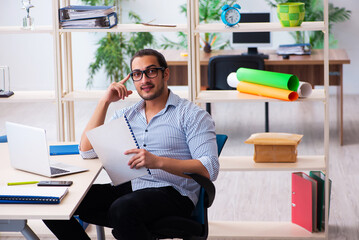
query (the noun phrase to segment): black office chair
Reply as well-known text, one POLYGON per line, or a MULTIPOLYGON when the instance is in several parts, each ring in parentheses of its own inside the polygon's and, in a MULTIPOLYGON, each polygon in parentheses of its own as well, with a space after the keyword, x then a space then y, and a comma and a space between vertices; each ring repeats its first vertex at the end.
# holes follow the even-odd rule
MULTIPOLYGON (((234 90, 235 88, 230 87, 227 83, 227 77, 231 72, 235 72, 241 67, 249 68, 254 69, 264 70, 264 60, 262 56, 258 55, 218 55, 210 58, 208 65, 208 86, 207 90, 234 90)), ((269 106, 268 102, 265 102, 265 131, 269 133, 269 106)), ((206 110, 211 114, 211 104, 207 102, 206 106, 206 110)))
MULTIPOLYGON (((208 225, 207 210, 213 203, 215 195, 215 185, 208 179, 198 174, 185 173, 201 185, 199 200, 190 218, 172 216, 161 219, 153 223, 150 227, 154 240, 161 239, 169 239, 178 238, 186 240, 205 240, 208 236, 208 225)), ((217 134, 218 156, 220 154, 227 139, 227 135, 217 134)), ((96 225, 98 240, 105 240, 104 227, 96 225)))

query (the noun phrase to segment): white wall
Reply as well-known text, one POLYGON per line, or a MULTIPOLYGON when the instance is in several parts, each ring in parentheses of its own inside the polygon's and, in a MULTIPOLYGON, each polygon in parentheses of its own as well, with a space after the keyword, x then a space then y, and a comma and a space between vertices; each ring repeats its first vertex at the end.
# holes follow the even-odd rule
MULTIPOLYGON (((0 34, 0 65, 10 65, 12 90, 24 90, 28 89, 35 90, 53 89, 54 83, 53 48, 52 36, 48 34, 0 34)), ((350 21, 340 24, 335 25, 334 30, 335 35, 339 42, 338 47, 347 49, 352 64, 344 66, 344 92, 347 94, 359 94, 359 83, 355 77, 356 75, 355 68, 359 60, 359 54, 357 40, 359 36, 358 30, 359 18, 358 14, 359 6, 359 1, 352 1, 330 0, 337 6, 347 7, 345 8, 352 10, 352 17, 350 21)), ((124 22, 128 21, 126 18, 129 8, 139 14, 144 22, 150 21, 154 19, 156 23, 187 23, 184 14, 180 14, 179 5, 186 3, 186 0, 173 0, 169 1, 159 0, 123 0, 124 22)), ((99 33, 73 33, 73 53, 75 89, 85 89, 88 76, 88 66, 94 59, 94 54, 97 47, 96 44, 103 34, 99 33)), ((21 7, 21 0, 0 0, 0 26, 13 25, 20 25, 25 12, 21 7)), ((48 25, 52 23, 51 8, 51 0, 31 0, 35 7, 31 9, 31 14, 35 19, 35 24, 40 25, 48 25)), ((250 12, 271 11, 272 15, 272 20, 277 21, 275 9, 270 9, 264 0, 239 1, 243 12, 250 12)), ((282 32, 272 34, 273 45, 270 47, 275 48, 280 44, 291 42, 294 40, 286 33, 282 32)), ((104 89, 108 84, 106 77, 103 73, 96 74, 94 89, 104 89)), ((175 38, 176 34, 168 32, 167 37, 175 38)), ((157 40, 161 38, 159 34, 155 34, 157 40)), ((79 1, 72 1, 73 4, 79 1)))
POLYGON ((351 19, 343 23, 339 23, 334 26, 333 30, 335 38, 338 40, 338 48, 346 49, 347 52, 351 61, 351 65, 344 65, 344 94, 359 94, 359 82, 357 69, 356 69, 359 65, 359 27, 359 1, 353 0, 345 0, 347 1, 339 0, 330 0, 330 2, 339 7, 344 7, 348 10, 352 10, 351 19))

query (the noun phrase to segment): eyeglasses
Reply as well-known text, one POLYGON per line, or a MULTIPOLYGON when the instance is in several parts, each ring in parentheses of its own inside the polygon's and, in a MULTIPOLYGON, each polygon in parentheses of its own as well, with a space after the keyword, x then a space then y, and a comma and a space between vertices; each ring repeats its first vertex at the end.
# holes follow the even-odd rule
POLYGON ((142 71, 140 70, 136 70, 130 73, 130 75, 132 78, 134 82, 140 81, 142 79, 143 75, 144 74, 145 74, 147 78, 152 79, 158 76, 158 70, 164 71, 165 69, 165 67, 152 67, 142 71))

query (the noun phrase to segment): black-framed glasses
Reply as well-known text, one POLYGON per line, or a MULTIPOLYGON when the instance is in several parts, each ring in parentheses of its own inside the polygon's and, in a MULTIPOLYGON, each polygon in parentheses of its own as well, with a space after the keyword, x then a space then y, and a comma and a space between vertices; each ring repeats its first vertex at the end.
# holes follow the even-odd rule
POLYGON ((147 69, 142 71, 140 70, 136 70, 130 73, 130 75, 132 78, 134 82, 140 81, 142 79, 143 75, 144 74, 145 74, 147 78, 151 79, 156 77, 158 76, 158 72, 159 70, 164 71, 165 69, 165 67, 151 67, 147 69))

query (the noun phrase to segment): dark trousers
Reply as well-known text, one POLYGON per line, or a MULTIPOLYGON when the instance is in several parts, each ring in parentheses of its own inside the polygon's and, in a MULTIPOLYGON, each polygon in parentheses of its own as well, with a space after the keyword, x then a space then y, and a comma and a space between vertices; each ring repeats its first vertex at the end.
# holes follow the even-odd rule
MULTIPOLYGON (((79 216, 83 221, 99 225, 113 228, 112 233, 116 239, 127 240, 140 240, 153 239, 149 230, 149 225, 158 219, 168 216, 190 216, 194 207, 192 201, 187 197, 183 196, 172 187, 150 188, 136 191, 132 191, 131 183, 130 182, 117 186, 113 186, 109 184, 97 184, 93 185, 74 214, 79 216)), ((74 239, 79 240, 86 239, 90 239, 76 219, 72 216, 70 220, 43 220, 47 226, 56 236, 59 240, 69 240, 74 239)))

